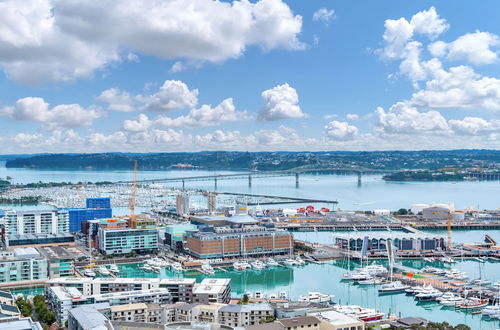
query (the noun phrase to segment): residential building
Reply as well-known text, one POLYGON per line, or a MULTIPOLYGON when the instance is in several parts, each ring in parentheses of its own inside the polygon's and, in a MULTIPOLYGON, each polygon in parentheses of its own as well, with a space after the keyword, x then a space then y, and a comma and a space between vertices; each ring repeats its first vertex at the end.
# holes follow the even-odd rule
POLYGON ((207 304, 212 303, 229 303, 231 296, 231 292, 230 279, 205 278, 200 284, 196 284, 193 289, 193 296, 192 301, 195 303, 207 304))
POLYGON ((313 316, 300 316, 298 317, 282 319, 278 319, 276 322, 280 323, 284 328, 284 330, 296 330, 301 329, 316 330, 320 330, 321 321, 317 318, 313 316))
POLYGON ((158 232, 157 228, 149 229, 121 228, 117 229, 108 229, 100 227, 98 231, 99 241, 99 250, 105 254, 125 254, 133 252, 142 253, 147 253, 156 252, 158 249, 158 232))
POLYGON ((321 330, 341 330, 345 329, 354 330, 365 330, 365 323, 355 318, 342 313, 336 311, 330 310, 314 313, 310 313, 309 316, 315 317, 321 321, 321 330))
POLYGON ((168 289, 172 297, 173 302, 190 302, 192 299, 192 293, 196 280, 192 278, 166 278, 162 279, 156 278, 55 278, 46 282, 47 286, 59 286, 67 288, 73 287, 78 289, 86 296, 103 294, 107 293, 139 290, 164 289, 168 289))
POLYGON ((123 305, 110 306, 111 314, 111 320, 115 321, 130 322, 140 322, 144 323, 147 322, 147 311, 148 309, 146 303, 137 303, 133 304, 123 305))
POLYGON ((93 307, 85 305, 71 309, 68 313, 68 330, 102 330, 106 329, 106 325, 108 320, 103 314, 93 307))
POLYGON ((61 320, 66 320, 68 316, 68 311, 80 305, 102 303, 109 303, 110 306, 119 305, 139 303, 164 304, 170 304, 172 301, 172 297, 167 289, 133 290, 135 291, 114 292, 104 294, 84 296, 81 291, 74 287, 64 287, 52 286, 47 288, 47 295, 51 304, 53 309, 61 320))
POLYGON ((40 234, 57 234, 68 233, 69 229, 69 216, 68 211, 62 210, 38 210, 28 211, 10 210, 5 213, 4 221, 5 229, 5 235, 40 234))
POLYGON ((0 329, 13 330, 44 330, 39 322, 35 322, 29 317, 24 318, 14 317, 6 317, 4 318, 0 318, 0 329))
POLYGON ((181 224, 173 224, 165 226, 165 245, 169 246, 172 250, 182 249, 184 245, 184 241, 187 233, 190 232, 194 232, 198 231, 197 226, 189 223, 183 223, 181 224))
POLYGON ((27 248, 17 248, 10 252, 5 252, 0 255, 0 283, 27 281, 40 281, 48 279, 48 269, 47 260, 41 256, 35 248, 29 247, 27 248))
POLYGON ((219 309, 219 323, 222 324, 234 327, 246 327, 244 326, 259 324, 265 321, 267 322, 274 319, 274 308, 270 304, 264 303, 256 303, 247 305, 235 304, 228 304, 219 309))
POLYGON ((112 208, 106 208, 104 209, 68 209, 69 217, 69 231, 73 233, 74 232, 80 232, 82 229, 82 225, 84 221, 96 219, 103 219, 112 217, 112 208))
POLYGON ((54 234, 13 234, 4 236, 4 241, 7 248, 22 247, 51 246, 58 246, 75 247, 75 240, 74 236, 68 233, 58 233, 54 234))
POLYGON ((181 216, 189 214, 190 206, 189 195, 186 194, 176 195, 176 213, 181 216))
POLYGON ((49 278, 55 278, 59 277, 72 276, 74 273, 73 262, 74 260, 73 255, 68 252, 64 247, 58 246, 46 246, 37 248, 37 250, 48 262, 48 268, 49 278))
POLYGON ((280 255, 290 254, 293 250, 293 239, 292 234, 285 230, 250 225, 237 228, 223 227, 213 227, 213 232, 206 232, 202 231, 194 233, 186 238, 186 247, 187 252, 199 258, 256 257, 267 255, 280 255))
POLYGON ((19 317, 21 316, 20 312, 15 302, 15 298, 10 291, 0 291, 0 319, 4 318, 19 317))

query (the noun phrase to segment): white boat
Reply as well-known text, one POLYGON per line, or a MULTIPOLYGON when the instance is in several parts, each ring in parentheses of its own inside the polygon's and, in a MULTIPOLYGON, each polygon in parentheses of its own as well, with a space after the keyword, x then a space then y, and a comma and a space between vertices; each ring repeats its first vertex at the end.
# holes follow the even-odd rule
POLYGON ((416 299, 420 301, 433 301, 435 300, 443 294, 442 292, 436 289, 431 286, 431 287, 425 289, 421 291, 415 295, 416 299))
POLYGON ((266 261, 266 263, 268 267, 272 267, 279 266, 279 263, 272 258, 270 256, 266 261))
POLYGON ((482 286, 487 286, 492 284, 492 281, 480 279, 476 279, 470 282, 472 283, 470 284, 482 286))
POLYGON ((151 271, 153 270, 152 266, 148 264, 144 264, 142 268, 143 269, 146 271, 151 271))
POLYGON ((475 257, 472 259, 482 263, 485 263, 485 259, 481 257, 475 257))
POLYGON ((171 267, 174 272, 183 272, 184 270, 184 269, 180 263, 178 262, 176 262, 172 264, 171 267))
POLYGON ((375 278, 371 278, 373 279, 362 280, 364 281, 358 281, 357 283, 362 286, 365 285, 375 285, 382 284, 382 280, 375 278))
POLYGON ((364 308, 359 306, 353 305, 336 305, 332 308, 336 311, 343 314, 359 319, 365 322, 368 322, 380 320, 386 314, 381 313, 374 309, 364 308))
POLYGON ((265 265, 262 261, 258 260, 255 260, 250 263, 251 267, 257 270, 262 270, 266 268, 266 263, 265 265))
POLYGON ((84 276, 91 277, 95 277, 96 275, 96 274, 92 269, 88 268, 89 269, 85 269, 83 273, 84 276))
POLYGON ((280 291, 279 294, 278 299, 288 299, 288 295, 286 291, 280 291))
POLYGON ((436 301, 440 301, 445 300, 456 297, 456 294, 452 292, 445 292, 445 293, 441 295, 441 296, 436 299, 436 301))
POLYGON ((407 285, 402 284, 400 281, 395 281, 393 282, 392 282, 385 284, 378 290, 379 294, 392 293, 398 293, 403 292, 410 287, 407 285))
POLYGON ((480 309, 484 308, 488 306, 488 300, 486 299, 472 298, 466 299, 463 303, 458 305, 461 309, 469 310, 480 309))
POLYGON ((158 257, 154 257, 154 258, 145 260, 147 261, 144 262, 148 264, 151 266, 156 266, 158 267, 165 268, 169 266, 169 263, 162 259, 158 257))
POLYGON ((333 297, 332 295, 319 293, 320 292, 307 292, 309 293, 305 296, 301 296, 299 297, 299 301, 307 302, 320 303, 326 303, 331 301, 333 297))
POLYGON ((306 262, 302 259, 300 257, 296 257, 295 261, 296 263, 296 265, 301 266, 306 264, 306 262))
POLYGON ((240 271, 245 270, 251 267, 246 261, 237 261, 233 263, 233 268, 236 270, 240 271))
POLYGON ((215 271, 211 265, 207 263, 203 263, 201 267, 202 271, 206 274, 211 275, 215 274, 215 271))
POLYGON ((98 267, 98 272, 103 275, 110 275, 110 271, 103 265, 102 265, 98 267))
POLYGON ((424 257, 423 260, 430 263, 430 262, 434 262, 436 260, 434 258, 428 257, 424 257))
POLYGON ((286 258, 288 259, 284 260, 284 264, 285 264, 290 266, 297 265, 296 260, 291 258, 286 258))
POLYGON ((441 257, 440 260, 441 261, 445 263, 454 263, 457 262, 453 259, 449 257, 441 257))
POLYGON ((465 302, 465 299, 461 297, 457 296, 454 296, 454 297, 446 299, 447 300, 440 300, 439 303, 440 304, 447 307, 455 307, 465 302))
POLYGON ((498 314, 500 314, 500 305, 496 304, 496 305, 487 306, 481 311, 483 315, 487 315, 491 317, 491 315, 498 314))
POLYGON ((160 272, 162 268, 158 266, 154 265, 150 267, 152 268, 152 270, 157 273, 161 273, 160 272))
POLYGON ((119 269, 117 265, 115 264, 111 264, 110 267, 109 271, 113 273, 119 273, 119 269))

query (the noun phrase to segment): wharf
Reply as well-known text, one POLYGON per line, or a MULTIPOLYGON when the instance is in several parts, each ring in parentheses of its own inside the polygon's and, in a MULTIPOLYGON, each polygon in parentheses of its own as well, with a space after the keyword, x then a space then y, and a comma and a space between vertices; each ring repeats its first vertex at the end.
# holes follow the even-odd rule
MULTIPOLYGON (((383 231, 400 230, 413 233, 417 233, 421 230, 447 230, 447 224, 444 222, 436 222, 414 223, 410 224, 406 223, 392 223, 388 222, 380 223, 358 222, 337 222, 333 223, 278 223, 275 225, 279 228, 286 229, 290 231, 383 231)), ((489 229, 500 230, 500 223, 451 223, 452 230, 468 230, 489 229)))

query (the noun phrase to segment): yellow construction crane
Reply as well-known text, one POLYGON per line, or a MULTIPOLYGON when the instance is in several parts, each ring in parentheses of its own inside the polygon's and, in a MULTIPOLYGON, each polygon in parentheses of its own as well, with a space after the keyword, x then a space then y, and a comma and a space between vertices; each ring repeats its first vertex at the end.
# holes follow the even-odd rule
POLYGON ((448 213, 447 229, 448 233, 448 239, 447 250, 450 251, 451 251, 452 245, 452 236, 451 219, 451 210, 449 210, 448 213))
POLYGON ((129 227, 132 228, 136 228, 135 204, 136 196, 136 190, 137 170, 137 160, 134 160, 134 170, 133 179, 132 190, 129 207, 130 208, 130 212, 129 227))

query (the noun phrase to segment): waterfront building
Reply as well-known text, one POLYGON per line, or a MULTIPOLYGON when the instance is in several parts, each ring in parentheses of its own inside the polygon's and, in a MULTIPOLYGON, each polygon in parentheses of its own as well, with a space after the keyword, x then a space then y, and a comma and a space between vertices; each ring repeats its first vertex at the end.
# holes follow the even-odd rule
POLYGON ((59 234, 68 233, 69 229, 69 215, 67 210, 38 210, 28 211, 10 210, 5 213, 4 219, 5 235, 41 234, 59 234))
POLYGON ((238 227, 252 225, 256 225, 260 222, 248 214, 237 214, 232 216, 220 216, 212 215, 190 216, 189 219, 193 224, 203 227, 209 226, 210 227, 221 226, 238 227))
POLYGON ((186 233, 190 232, 194 232, 198 231, 197 226, 189 223, 184 223, 180 224, 171 224, 165 226, 165 245, 169 246, 172 250, 182 249, 184 245, 184 240, 186 236, 186 233))
POLYGON ((343 249, 348 249, 352 251, 361 251, 364 243, 367 245, 367 251, 387 251, 387 240, 392 240, 393 247, 398 251, 432 251, 445 249, 446 245, 445 238, 439 235, 428 233, 380 232, 374 232, 369 234, 363 233, 357 233, 344 234, 335 234, 335 242, 337 246, 343 249))
POLYGON ((424 219, 429 220, 445 220, 447 219, 450 212, 452 212, 450 208, 449 207, 437 206, 430 206, 432 207, 424 208, 422 211, 422 215, 424 219))
POLYGON ((10 291, 0 291, 0 319, 5 318, 17 317, 21 316, 20 312, 15 302, 15 298, 10 291))
POLYGON ((229 303, 231 296, 231 292, 230 279, 207 278, 202 280, 201 284, 196 284, 193 288, 193 296, 192 301, 195 303, 207 304, 212 303, 229 303))
POLYGON ((64 247, 58 246, 46 246, 37 248, 37 251, 47 260, 48 264, 48 272, 49 278, 55 278, 59 277, 72 276, 74 273, 73 263, 74 259, 73 255, 68 252, 64 247))
POLYGON ((239 228, 221 227, 214 227, 213 231, 207 232, 202 231, 194 233, 186 238, 186 251, 198 258, 225 258, 230 257, 234 258, 245 257, 256 257, 268 255, 284 255, 293 253, 293 239, 292 234, 285 230, 271 228, 267 228, 262 226, 244 226, 239 228))
POLYGON ((228 304, 219 309, 219 323, 222 324, 235 327, 244 327, 250 325, 261 324, 259 323, 268 322, 272 318, 274 318, 274 308, 270 304, 264 303, 255 303, 246 305, 236 304, 228 304))
POLYGON ((56 246, 75 247, 75 240, 74 236, 68 233, 57 233, 55 234, 12 234, 6 236, 4 242, 7 248, 33 247, 46 246, 56 246))
POLYGON ((133 304, 123 305, 110 306, 111 316, 111 320, 115 321, 130 322, 135 322, 146 323, 148 319, 147 320, 147 315, 148 309, 146 304, 142 303, 137 303, 133 304))
POLYGON ((66 320, 68 317, 68 312, 73 308, 86 304, 107 303, 111 306, 118 305, 140 303, 163 304, 170 304, 172 301, 172 297, 167 289, 160 289, 140 290, 116 292, 96 295, 85 296, 81 291, 74 287, 67 287, 52 286, 47 288, 47 295, 54 311, 61 320, 66 320))
POLYGON ((315 317, 321 321, 320 328, 323 330, 335 330, 342 329, 361 330, 365 330, 365 323, 355 318, 339 312, 331 310, 314 313, 310 313, 309 316, 315 317))
POLYGON ((320 330, 321 321, 317 318, 313 316, 300 316, 298 317, 282 319, 277 319, 279 320, 275 321, 283 326, 284 330, 294 330, 298 329, 305 328, 312 330, 320 330))
POLYGON ((86 208, 89 209, 110 209, 111 207, 111 198, 109 197, 100 197, 96 198, 86 198, 86 208))
POLYGON ((189 214, 190 208, 189 194, 182 194, 176 196, 176 213, 180 216, 181 216, 189 214))
POLYGON ((48 279, 48 268, 47 261, 34 247, 30 247, 26 248, 17 248, 10 252, 5 252, 0 255, 0 283, 4 284, 8 282, 35 281, 42 281, 48 279))
POLYGON ((77 289, 87 296, 114 292, 118 292, 138 290, 148 290, 161 288, 169 290, 172 297, 173 302, 190 302, 192 299, 193 288, 196 282, 195 278, 166 278, 162 279, 156 278, 56 278, 50 280, 46 283, 49 287, 54 286, 58 286, 68 288, 72 287, 77 289))
POLYGON ((74 232, 80 232, 82 229, 82 223, 88 220, 110 218, 112 217, 112 212, 110 198, 106 197, 104 198, 86 198, 86 208, 76 208, 68 209, 69 219, 69 231, 73 233, 74 232))
POLYGON ((101 253, 108 254, 125 254, 133 252, 142 253, 150 253, 158 251, 158 228, 148 229, 124 228, 113 229, 105 228, 100 227, 98 231, 99 243, 99 249, 101 253))

